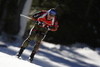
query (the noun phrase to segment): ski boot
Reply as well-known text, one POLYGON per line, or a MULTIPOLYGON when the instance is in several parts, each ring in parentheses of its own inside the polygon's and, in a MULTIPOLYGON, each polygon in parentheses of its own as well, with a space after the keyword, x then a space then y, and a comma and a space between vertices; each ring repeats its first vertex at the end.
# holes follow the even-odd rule
POLYGON ((29 58, 29 62, 32 63, 35 53, 32 52, 29 58))
POLYGON ((20 57, 25 48, 21 47, 21 48, 17 54, 16 53, 17 58, 21 58, 20 57))

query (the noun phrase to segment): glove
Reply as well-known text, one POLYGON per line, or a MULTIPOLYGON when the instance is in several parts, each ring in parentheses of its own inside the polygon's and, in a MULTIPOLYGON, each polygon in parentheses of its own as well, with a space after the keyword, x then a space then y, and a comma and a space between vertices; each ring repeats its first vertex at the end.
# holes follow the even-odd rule
POLYGON ((35 21, 36 24, 38 24, 38 21, 35 21))
POLYGON ((38 22, 39 27, 40 26, 43 26, 44 23, 42 22, 38 22))
POLYGON ((54 29, 56 28, 52 25, 53 26, 49 26, 50 29, 54 29))
POLYGON ((36 21, 36 24, 40 25, 38 26, 43 26, 44 23, 42 21, 40 22, 36 21))
POLYGON ((47 30, 51 30, 49 26, 47 25, 46 25, 43 27, 47 30))

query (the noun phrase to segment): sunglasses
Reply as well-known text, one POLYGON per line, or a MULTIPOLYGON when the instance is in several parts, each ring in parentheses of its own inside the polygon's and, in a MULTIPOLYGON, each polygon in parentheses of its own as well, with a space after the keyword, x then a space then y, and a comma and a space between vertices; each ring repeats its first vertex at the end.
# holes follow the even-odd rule
POLYGON ((49 13, 50 16, 54 17, 56 15, 49 13))

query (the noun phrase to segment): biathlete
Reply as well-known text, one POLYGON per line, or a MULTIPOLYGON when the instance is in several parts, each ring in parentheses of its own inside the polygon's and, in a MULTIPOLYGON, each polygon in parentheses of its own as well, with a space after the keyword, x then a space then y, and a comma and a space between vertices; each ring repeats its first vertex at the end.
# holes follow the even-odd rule
POLYGON ((55 9, 51 9, 47 11, 43 10, 33 15, 32 18, 35 22, 35 26, 31 29, 29 35, 24 41, 21 47, 20 48, 20 49, 16 55, 18 58, 20 57, 23 52, 30 42, 32 40, 36 37, 36 43, 33 48, 31 55, 29 57, 29 61, 32 62, 35 54, 36 54, 40 46, 41 41, 44 39, 48 31, 57 31, 58 27, 58 22, 55 15, 56 15, 56 13, 55 9))

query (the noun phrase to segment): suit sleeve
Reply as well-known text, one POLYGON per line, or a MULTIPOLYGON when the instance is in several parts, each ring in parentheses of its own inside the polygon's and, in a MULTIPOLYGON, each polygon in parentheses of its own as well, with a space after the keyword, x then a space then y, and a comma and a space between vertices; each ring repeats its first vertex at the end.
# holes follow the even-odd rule
POLYGON ((36 21, 38 17, 39 17, 44 13, 41 11, 37 13, 32 16, 32 20, 36 21))
POLYGON ((55 23, 51 29, 51 31, 57 31, 58 27, 58 21, 55 21, 55 23))

